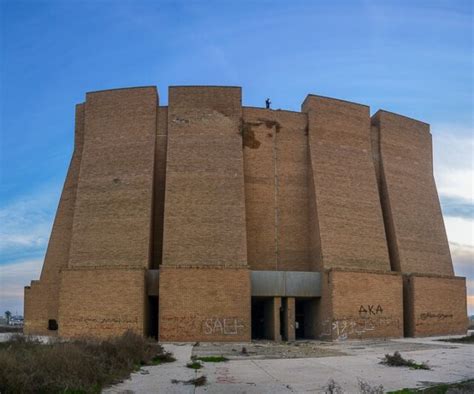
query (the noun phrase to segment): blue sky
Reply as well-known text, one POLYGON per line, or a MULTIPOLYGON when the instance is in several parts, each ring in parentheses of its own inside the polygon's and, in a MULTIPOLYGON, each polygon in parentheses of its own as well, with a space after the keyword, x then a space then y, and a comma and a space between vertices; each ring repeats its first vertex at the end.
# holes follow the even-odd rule
POLYGON ((435 159, 435 172, 457 274, 469 277, 471 313, 474 313, 473 102, 473 1, 240 1, 20 1, 0 0, 1 27, 0 154, 1 187, 0 216, 0 309, 22 310, 22 287, 38 276, 73 145, 74 105, 83 101, 87 91, 127 86, 154 85, 158 86, 161 104, 166 104, 168 85, 242 85, 244 105, 262 106, 266 97, 271 97, 274 108, 297 110, 308 92, 370 104, 372 113, 381 108, 426 121, 432 125, 435 159))

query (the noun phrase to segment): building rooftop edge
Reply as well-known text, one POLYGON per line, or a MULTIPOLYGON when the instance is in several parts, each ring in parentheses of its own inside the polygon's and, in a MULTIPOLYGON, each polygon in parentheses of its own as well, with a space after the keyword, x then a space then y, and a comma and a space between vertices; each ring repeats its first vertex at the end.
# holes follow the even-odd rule
POLYGON ((169 85, 168 88, 168 90, 172 88, 227 88, 238 89, 242 90, 242 88, 241 86, 229 85, 169 85))
POLYGON ((424 124, 430 126, 430 124, 426 122, 404 115, 391 111, 386 110, 382 109, 378 109, 371 117, 371 119, 372 119, 376 118, 379 113, 385 113, 383 112, 390 114, 405 118, 409 120, 424 124))
POLYGON ((142 86, 133 86, 117 88, 103 89, 99 90, 89 91, 86 92, 86 96, 89 94, 104 92, 110 91, 125 90, 134 89, 138 89, 153 88, 156 90, 157 90, 157 86, 153 85, 144 85, 142 86))
POLYGON ((307 99, 313 97, 327 99, 338 101, 350 104, 361 106, 365 107, 370 108, 370 106, 366 104, 363 104, 352 101, 326 96, 314 94, 308 94, 304 100, 302 104, 302 106, 303 106, 307 99))
MULTIPOLYGON (((168 90, 172 88, 208 88, 212 89, 217 88, 226 88, 243 90, 241 86, 229 85, 169 85, 168 90)), ((111 91, 135 89, 141 89, 154 88, 158 93, 158 89, 156 85, 143 85, 139 86, 133 86, 87 91, 86 95, 105 92, 111 91)), ((333 100, 354 105, 370 108, 369 105, 343 99, 321 95, 314 94, 310 93, 306 97, 301 105, 303 107, 308 98, 312 97, 333 100)), ((391 111, 383 109, 378 109, 371 117, 372 120, 376 118, 379 113, 386 113, 405 118, 409 120, 424 124, 430 126, 430 124, 424 121, 391 111)), ((243 105, 242 108, 257 109, 273 111, 279 111, 304 114, 304 111, 297 111, 278 108, 277 109, 253 106, 247 106, 243 105)), ((159 106, 160 108, 168 107, 168 105, 159 106)), ((85 103, 82 102, 75 105, 81 105, 85 103)))

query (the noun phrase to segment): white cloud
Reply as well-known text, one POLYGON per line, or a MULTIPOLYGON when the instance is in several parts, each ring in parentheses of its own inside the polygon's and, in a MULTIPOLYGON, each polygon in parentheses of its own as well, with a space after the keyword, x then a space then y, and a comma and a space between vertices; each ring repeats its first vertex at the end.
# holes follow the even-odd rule
POLYGON ((446 216, 444 219, 445 224, 448 237, 449 241, 455 244, 469 246, 474 248, 474 220, 465 218, 446 216))
POLYGON ((0 315, 6 310, 9 310, 16 314, 17 313, 23 314, 23 290, 24 286, 29 285, 32 279, 39 279, 42 265, 42 259, 35 259, 31 260, 27 260, 15 263, 0 265, 0 315))
POLYGON ((434 172, 440 196, 459 198, 467 202, 474 203, 473 197, 474 193, 474 133, 471 127, 463 127, 455 125, 441 125, 432 125, 433 140, 434 172))
POLYGON ((2 260, 7 262, 19 259, 25 259, 25 256, 39 256, 43 254, 48 241, 53 219, 59 196, 58 195, 59 187, 56 185, 48 185, 48 187, 44 187, 32 194, 22 196, 0 207, 0 253, 2 260))

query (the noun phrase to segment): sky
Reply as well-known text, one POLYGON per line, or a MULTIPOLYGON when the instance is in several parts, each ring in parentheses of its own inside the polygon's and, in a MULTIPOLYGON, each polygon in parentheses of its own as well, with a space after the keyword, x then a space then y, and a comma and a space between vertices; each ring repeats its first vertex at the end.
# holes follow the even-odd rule
POLYGON ((434 148, 434 169, 456 274, 468 277, 469 314, 474 314, 474 230, 473 43, 473 1, 419 1, 414 0, 280 1, 126 1, 114 0, 76 1, 0 0, 0 313, 7 309, 20 314, 23 309, 23 287, 39 276, 55 212, 73 148, 74 105, 85 100, 85 92, 126 86, 157 85, 162 106, 167 104, 167 87, 171 85, 242 85, 244 106, 263 106, 266 96, 271 98, 273 107, 298 111, 306 95, 311 93, 368 104, 372 113, 384 109, 431 123, 434 148))

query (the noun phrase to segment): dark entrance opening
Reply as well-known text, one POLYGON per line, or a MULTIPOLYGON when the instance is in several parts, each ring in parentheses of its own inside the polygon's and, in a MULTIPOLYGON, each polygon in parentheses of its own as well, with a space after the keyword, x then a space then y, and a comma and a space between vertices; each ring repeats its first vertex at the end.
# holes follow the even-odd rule
POLYGON ((252 297, 251 312, 252 324, 251 322, 252 332, 252 339, 273 339, 273 327, 274 323, 273 318, 273 298, 252 297))
POLYGON ((153 338, 158 339, 158 323, 159 325, 158 312, 159 312, 158 307, 159 303, 158 302, 158 296, 149 296, 148 299, 148 317, 149 321, 148 328, 148 336, 153 338))
POLYGON ((311 339, 315 338, 315 334, 316 326, 315 328, 316 300, 313 298, 306 298, 300 299, 296 298, 295 301, 295 335, 296 339, 311 339))
POLYGON ((252 297, 251 312, 251 321, 252 335, 252 339, 265 339, 265 299, 252 297))

